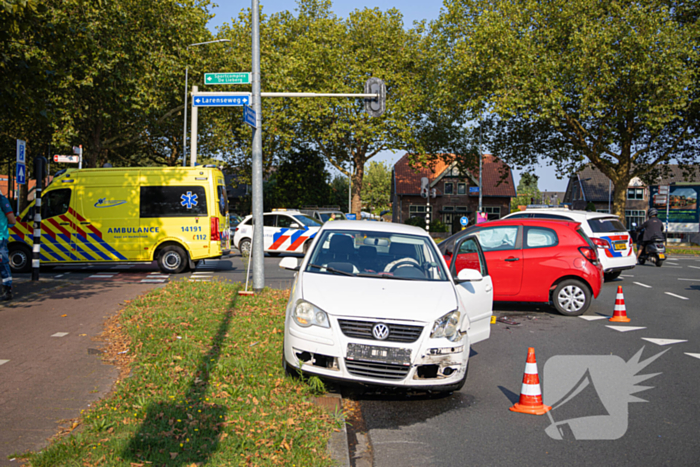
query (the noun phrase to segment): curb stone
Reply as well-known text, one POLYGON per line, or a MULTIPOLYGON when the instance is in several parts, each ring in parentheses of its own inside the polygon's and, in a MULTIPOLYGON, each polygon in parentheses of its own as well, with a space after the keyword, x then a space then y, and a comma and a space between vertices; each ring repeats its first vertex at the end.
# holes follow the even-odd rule
POLYGON ((342 427, 340 431, 333 431, 327 445, 327 450, 336 465, 342 467, 351 467, 349 452, 348 437, 345 418, 342 411, 342 395, 335 393, 328 393, 314 399, 315 404, 327 410, 334 415, 339 414, 342 421, 342 427))

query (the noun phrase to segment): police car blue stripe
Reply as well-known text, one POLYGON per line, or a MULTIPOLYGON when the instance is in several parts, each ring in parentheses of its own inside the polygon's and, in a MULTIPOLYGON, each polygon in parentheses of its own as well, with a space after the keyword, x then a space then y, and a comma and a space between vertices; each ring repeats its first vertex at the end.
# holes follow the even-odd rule
POLYGON ((102 239, 100 237, 93 233, 89 233, 88 235, 95 241, 104 248, 112 254, 119 259, 124 260, 128 259, 125 257, 113 248, 102 239))
POLYGON ((307 232, 303 230, 299 230, 291 236, 291 244, 292 244, 301 236, 307 232))

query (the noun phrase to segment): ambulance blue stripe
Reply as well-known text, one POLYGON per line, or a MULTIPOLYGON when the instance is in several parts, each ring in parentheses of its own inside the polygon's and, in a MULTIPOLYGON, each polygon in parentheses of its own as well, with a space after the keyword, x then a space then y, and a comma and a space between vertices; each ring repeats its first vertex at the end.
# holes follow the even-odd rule
POLYGON ((23 239, 23 238, 16 234, 11 234, 10 237, 14 240, 19 242, 26 243, 23 239))
POLYGON ((62 257, 54 251, 45 243, 41 245, 41 252, 45 252, 50 254, 51 255, 58 261, 65 261, 65 258, 62 257))
POLYGON ((102 239, 100 237, 93 233, 89 233, 88 235, 95 241, 104 248, 112 254, 119 259, 124 260, 128 259, 125 257, 113 248, 102 239))
POLYGON ((46 262, 51 262, 52 260, 48 258, 44 255, 40 253, 40 260, 46 262))
POLYGON ((61 252, 68 256, 71 260, 78 261, 79 259, 68 250, 56 240, 54 240, 51 236, 47 235, 42 235, 42 245, 47 244, 52 244, 61 252))
POLYGON ((70 237, 63 234, 58 234, 58 236, 68 243, 75 247, 75 249, 77 253, 85 257, 86 259, 94 261, 95 259, 80 248, 75 242, 71 242, 71 241, 70 237))
POLYGON ((103 259, 108 261, 112 259, 100 250, 94 245, 90 242, 84 237, 82 235, 76 234, 75 236, 79 238, 80 238, 84 245, 85 245, 98 255, 103 259))

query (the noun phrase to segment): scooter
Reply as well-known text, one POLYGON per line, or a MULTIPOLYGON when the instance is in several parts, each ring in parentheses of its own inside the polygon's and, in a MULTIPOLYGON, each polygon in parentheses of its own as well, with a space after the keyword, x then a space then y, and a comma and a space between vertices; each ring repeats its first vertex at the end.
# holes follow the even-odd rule
POLYGON ((639 253, 637 258, 640 265, 644 265, 647 260, 648 260, 654 263, 656 267, 661 267, 663 262, 666 258, 666 248, 663 239, 659 239, 657 238, 647 243, 645 249, 640 241, 638 245, 638 251, 639 253))

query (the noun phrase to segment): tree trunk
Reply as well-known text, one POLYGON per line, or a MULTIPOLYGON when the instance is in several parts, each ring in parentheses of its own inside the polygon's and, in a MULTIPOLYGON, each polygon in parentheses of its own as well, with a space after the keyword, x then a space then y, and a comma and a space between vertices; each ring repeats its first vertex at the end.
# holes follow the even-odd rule
POLYGON ((355 165, 355 171, 352 177, 352 200, 351 213, 357 214, 357 219, 360 220, 361 218, 362 204, 361 195, 364 171, 364 166, 365 158, 363 157, 356 156, 354 161, 355 165))
POLYGON ((613 181, 614 191, 612 201, 612 212, 619 217, 624 226, 626 224, 625 216, 626 206, 626 199, 627 191, 631 177, 627 176, 623 176, 613 181))

